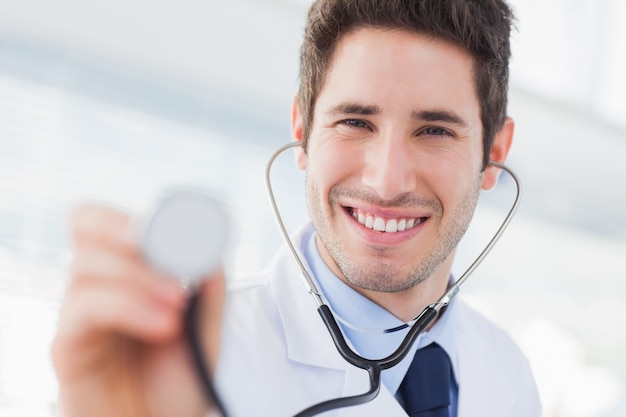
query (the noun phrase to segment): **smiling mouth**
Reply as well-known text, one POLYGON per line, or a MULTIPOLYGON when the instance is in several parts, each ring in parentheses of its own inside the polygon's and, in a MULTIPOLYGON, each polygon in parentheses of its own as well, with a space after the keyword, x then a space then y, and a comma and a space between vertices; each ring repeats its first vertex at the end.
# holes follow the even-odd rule
POLYGON ((405 231, 413 228, 425 221, 428 217, 408 218, 385 218, 373 215, 362 211, 358 209, 350 208, 349 211, 354 218, 362 225, 369 229, 381 232, 392 233, 405 231))

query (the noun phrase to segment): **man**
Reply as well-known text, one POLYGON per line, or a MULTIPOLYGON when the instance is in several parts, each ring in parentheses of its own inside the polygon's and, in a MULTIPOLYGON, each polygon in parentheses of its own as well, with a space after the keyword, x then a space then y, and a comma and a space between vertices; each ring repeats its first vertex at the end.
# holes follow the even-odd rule
MULTIPOLYGON (((415 318, 423 308, 436 301, 448 288, 455 250, 472 217, 480 189, 489 189, 497 182, 498 170, 486 163, 506 160, 515 127, 506 113, 511 12, 500 0, 318 0, 310 9, 301 57, 300 88, 293 108, 292 125, 293 139, 303 143, 297 154, 297 165, 306 171, 306 199, 312 222, 293 236, 296 246, 321 288, 351 346, 365 358, 383 358, 396 349, 407 331, 385 332, 415 318)), ((186 297, 143 264, 132 241, 125 237, 126 216, 102 208, 88 207, 79 211, 74 222, 76 253, 73 282, 68 293, 53 351, 61 389, 60 403, 66 415, 167 416, 203 415, 204 406, 181 340, 180 315, 186 297)), ((365 392, 369 386, 368 374, 342 360, 299 280, 296 264, 283 249, 265 272, 249 279, 235 281, 226 298, 222 332, 219 336, 223 276, 202 286, 205 346, 219 392, 231 416, 289 416, 322 401, 365 392)), ((336 410, 326 415, 351 416, 540 416, 540 408, 536 388, 526 360, 508 336, 457 299, 418 340, 402 363, 382 373, 383 384, 377 397, 367 404, 336 410), (410 389, 412 379, 425 375, 420 366, 432 367, 435 362, 442 364, 431 377, 410 389), (444 402, 435 406, 411 403, 421 395, 420 403, 443 395, 444 402), (434 380, 447 380, 436 393, 422 393, 434 387, 434 380)))

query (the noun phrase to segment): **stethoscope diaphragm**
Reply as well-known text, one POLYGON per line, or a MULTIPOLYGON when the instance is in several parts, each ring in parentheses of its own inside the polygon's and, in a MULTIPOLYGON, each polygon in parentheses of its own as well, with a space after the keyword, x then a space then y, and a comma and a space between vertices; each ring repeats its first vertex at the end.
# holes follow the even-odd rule
POLYGON ((213 194, 201 188, 181 187, 170 190, 161 197, 141 226, 140 247, 145 258, 157 271, 181 280, 186 285, 195 285, 217 269, 221 263, 227 246, 229 225, 227 216, 223 206, 213 194))

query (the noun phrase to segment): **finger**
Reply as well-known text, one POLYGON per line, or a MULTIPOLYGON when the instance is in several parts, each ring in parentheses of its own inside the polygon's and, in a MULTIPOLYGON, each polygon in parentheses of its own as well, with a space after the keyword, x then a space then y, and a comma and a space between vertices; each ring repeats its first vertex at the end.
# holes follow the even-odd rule
POLYGON ((203 345, 210 369, 215 369, 219 354, 220 340, 222 320, 225 298, 225 279, 223 270, 220 269, 204 280, 199 290, 201 292, 202 306, 201 315, 202 313, 203 345))
POLYGON ((120 291, 116 288, 106 287, 92 287, 75 293, 64 303, 60 318, 59 329, 59 334, 77 342, 88 343, 96 338, 109 335, 121 335, 138 341, 155 342, 175 336, 180 329, 182 308, 159 302, 141 292, 135 291, 120 291))
POLYGON ((73 241, 77 246, 98 245, 115 248, 132 253, 138 253, 136 239, 130 227, 131 221, 131 216, 119 209, 101 204, 90 203, 78 206, 72 213, 70 222, 73 241))
POLYGON ((141 293, 120 292, 113 288, 99 288, 93 287, 73 294, 63 305, 52 351, 55 368, 60 379, 67 382, 79 375, 85 375, 104 366, 119 353, 120 341, 128 343, 141 343, 155 346, 175 340, 181 333, 182 310, 163 303, 159 303, 141 293))
POLYGON ((72 279, 69 291, 80 291, 85 288, 101 286, 115 288, 119 291, 141 292, 145 295, 178 307, 182 306, 185 296, 180 284, 174 280, 160 275, 134 256, 116 254, 111 251, 93 247, 77 248, 72 265, 72 279))

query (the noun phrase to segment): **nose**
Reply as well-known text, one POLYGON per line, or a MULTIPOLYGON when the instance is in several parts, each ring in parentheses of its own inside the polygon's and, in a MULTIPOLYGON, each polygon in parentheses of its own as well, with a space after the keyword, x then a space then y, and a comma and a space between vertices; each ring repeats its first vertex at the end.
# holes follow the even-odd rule
POLYGON ((414 191, 417 184, 417 159, 410 145, 410 140, 399 135, 393 135, 389 134, 375 139, 369 145, 366 152, 364 168, 361 176, 363 184, 379 195, 381 199, 391 200, 409 192, 414 191))

